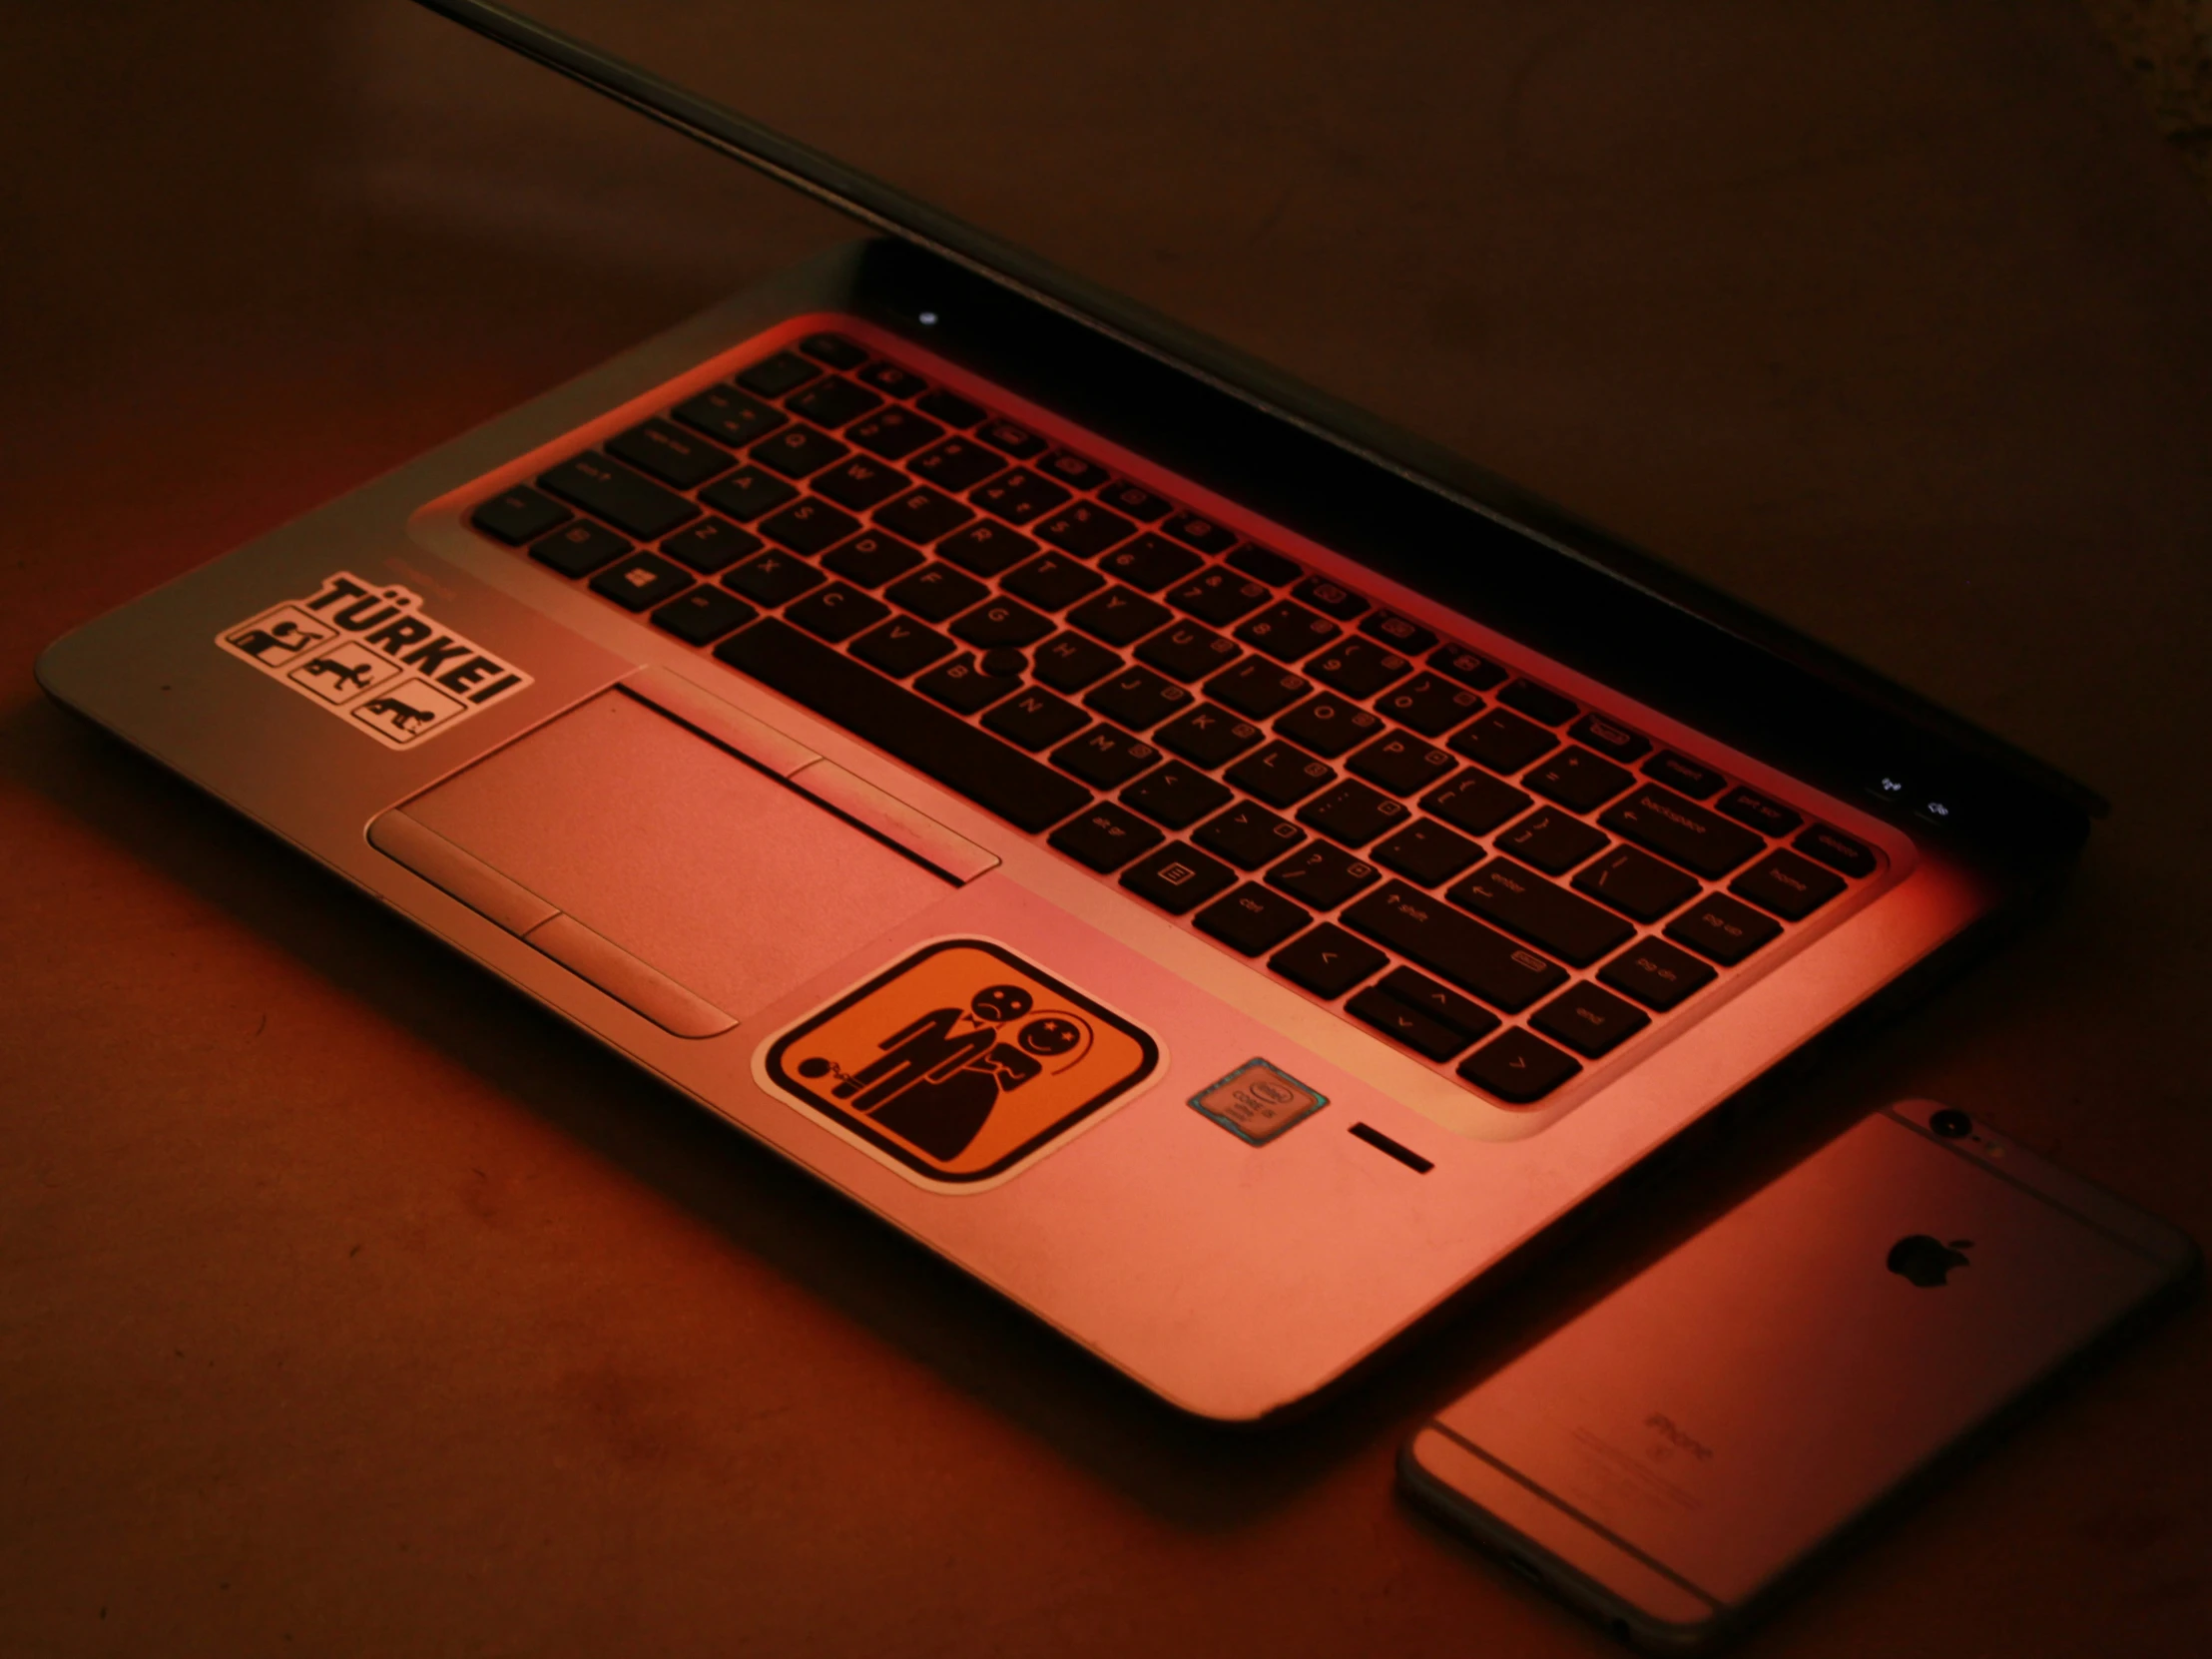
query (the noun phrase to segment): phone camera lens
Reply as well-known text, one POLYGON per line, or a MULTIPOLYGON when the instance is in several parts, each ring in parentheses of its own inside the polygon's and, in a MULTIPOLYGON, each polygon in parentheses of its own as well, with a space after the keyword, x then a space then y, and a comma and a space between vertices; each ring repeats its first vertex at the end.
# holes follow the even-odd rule
POLYGON ((1965 1112, 1955 1109, 1945 1108, 1935 1113, 1930 1120, 1930 1126, 1935 1133, 1945 1138, 1964 1138, 1972 1132, 1972 1120, 1965 1112))

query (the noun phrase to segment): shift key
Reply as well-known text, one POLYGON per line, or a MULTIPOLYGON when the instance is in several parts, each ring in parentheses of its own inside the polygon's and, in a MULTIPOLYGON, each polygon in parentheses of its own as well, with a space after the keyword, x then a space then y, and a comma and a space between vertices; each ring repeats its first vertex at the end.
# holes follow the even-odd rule
POLYGON ((1642 785, 1606 811, 1599 821, 1601 826, 1707 877, 1719 877, 1738 866, 1767 844, 1760 836, 1672 792, 1653 784, 1642 785))
POLYGON ((1515 1013, 1549 992, 1566 978, 1563 968, 1433 897, 1399 881, 1393 881, 1341 912, 1342 922, 1497 1008, 1515 1013))

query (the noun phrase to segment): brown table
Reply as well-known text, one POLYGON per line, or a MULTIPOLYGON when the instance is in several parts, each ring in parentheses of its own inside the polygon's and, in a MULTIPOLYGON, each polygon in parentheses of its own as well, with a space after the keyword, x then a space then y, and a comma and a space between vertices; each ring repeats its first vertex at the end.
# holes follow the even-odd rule
MULTIPOLYGON (((1358 22, 1334 10, 1121 7, 1018 49, 1039 68, 1108 55, 1130 98, 1098 76, 1028 168, 1147 139, 1148 191, 1094 177, 1069 213, 1166 301, 1764 603, 2084 776, 2118 804, 2056 904, 1973 974, 1798 1085, 1777 1112, 1311 1418, 1278 1431, 1228 1435, 1180 1421, 922 1255, 37 696, 28 665, 44 642, 843 233, 825 217, 390 0, 13 9, 0 74, 9 181, 0 202, 0 761, 5 994, 0 1011, 0 1645, 15 1653, 1572 1653, 1600 1639, 1464 1552, 1390 1495, 1391 1455, 1413 1424, 1561 1309, 1869 1104, 1911 1092, 1948 1099, 2212 1237, 2206 645, 2212 572, 2212 219, 2070 4, 1424 7, 1358 22), (1401 159, 1418 133, 1487 185, 1478 204, 1401 159), (1222 184, 1277 168, 1274 197, 1222 184)), ((1831 1571, 1758 1638, 1771 1653, 2184 1655, 2212 1631, 2212 1324, 2192 1308, 1831 1571)), ((945 194, 986 202, 1006 167, 902 98, 872 119, 945 194)), ((920 33, 817 75, 854 100, 932 68, 920 33)), ((766 65, 856 20, 798 5, 752 8, 766 65)))

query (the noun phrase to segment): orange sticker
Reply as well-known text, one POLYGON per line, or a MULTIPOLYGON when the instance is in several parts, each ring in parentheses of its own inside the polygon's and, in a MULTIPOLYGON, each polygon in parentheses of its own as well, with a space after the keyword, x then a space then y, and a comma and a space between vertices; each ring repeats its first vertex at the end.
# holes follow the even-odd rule
POLYGON ((761 1064, 779 1088, 926 1177, 956 1183, 981 1181, 1008 1170, 1149 1079, 1159 1064, 1158 1044, 1138 1026, 994 943, 968 939, 933 942, 810 1017, 771 1043, 761 1064))

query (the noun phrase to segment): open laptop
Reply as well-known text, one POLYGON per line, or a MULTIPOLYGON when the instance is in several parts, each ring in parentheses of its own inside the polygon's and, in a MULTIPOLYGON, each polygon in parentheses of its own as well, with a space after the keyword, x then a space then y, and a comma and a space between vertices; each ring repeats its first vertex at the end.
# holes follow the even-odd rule
POLYGON ((799 269, 68 637, 39 662, 46 688, 1191 1412, 1250 1421, 1291 1406, 1345 1374, 1808 1041, 1956 949, 2067 862, 2098 804, 2083 791, 1801 638, 1475 472, 839 165, 498 7, 442 0, 434 8, 890 233, 799 269))

